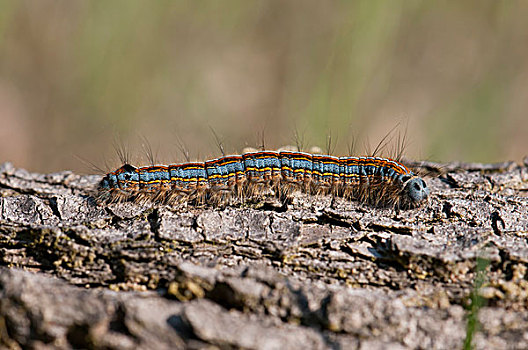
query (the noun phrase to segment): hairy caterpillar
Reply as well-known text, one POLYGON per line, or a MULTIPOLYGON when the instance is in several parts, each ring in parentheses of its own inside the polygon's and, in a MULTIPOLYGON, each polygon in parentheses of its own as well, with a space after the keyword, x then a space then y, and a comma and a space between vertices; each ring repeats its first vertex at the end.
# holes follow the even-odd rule
POLYGON ((400 208, 404 209, 417 207, 427 199, 429 190, 424 180, 398 161, 388 158, 370 156, 360 157, 341 157, 290 151, 258 151, 237 155, 224 156, 203 162, 192 162, 177 164, 136 167, 126 163, 116 170, 105 175, 98 187, 101 199, 111 202, 130 200, 148 200, 156 202, 172 204, 180 201, 191 200, 215 203, 224 198, 231 196, 243 198, 260 194, 265 190, 271 190, 280 196, 287 195, 296 189, 314 195, 331 194, 377 206, 400 208))

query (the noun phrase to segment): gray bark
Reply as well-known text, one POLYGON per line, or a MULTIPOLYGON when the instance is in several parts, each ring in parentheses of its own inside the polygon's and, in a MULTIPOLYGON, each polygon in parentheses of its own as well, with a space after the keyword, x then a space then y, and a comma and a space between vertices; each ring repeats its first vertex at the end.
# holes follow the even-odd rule
POLYGON ((426 178, 432 193, 429 203, 417 209, 401 211, 374 208, 338 198, 294 194, 286 206, 272 198, 225 208, 181 206, 175 207, 128 203, 101 205, 90 196, 100 176, 82 176, 67 172, 45 175, 14 168, 8 162, 0 167, 0 328, 0 345, 13 348, 110 348, 114 349, 183 348, 313 349, 462 348, 470 317, 480 321, 472 343, 478 348, 528 348, 528 283, 526 274, 528 259, 528 169, 526 164, 445 164, 424 163, 414 164, 439 176, 426 178), (484 301, 481 308, 470 305, 478 300, 484 301))

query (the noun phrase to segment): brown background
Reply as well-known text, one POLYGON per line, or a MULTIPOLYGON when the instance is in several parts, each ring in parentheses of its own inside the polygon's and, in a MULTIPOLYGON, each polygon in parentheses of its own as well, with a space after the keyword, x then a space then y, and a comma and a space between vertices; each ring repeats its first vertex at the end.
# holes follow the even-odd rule
POLYGON ((328 134, 336 142, 334 154, 348 153, 348 143, 357 138, 356 153, 365 152, 365 143, 375 144, 394 127, 408 135, 407 156, 414 159, 479 161, 489 162, 509 159, 519 161, 528 153, 528 2, 502 1, 425 2, 421 1, 176 1, 0 1, 0 159, 38 172, 71 169, 81 172, 94 172, 79 157, 104 168, 118 165, 113 147, 116 139, 134 156, 134 162, 146 162, 140 151, 145 137, 162 163, 183 160, 175 139, 181 138, 195 159, 219 155, 210 126, 223 138, 227 152, 240 152, 245 146, 259 146, 262 132, 269 149, 295 143, 296 132, 306 147, 317 145, 324 148, 328 134))

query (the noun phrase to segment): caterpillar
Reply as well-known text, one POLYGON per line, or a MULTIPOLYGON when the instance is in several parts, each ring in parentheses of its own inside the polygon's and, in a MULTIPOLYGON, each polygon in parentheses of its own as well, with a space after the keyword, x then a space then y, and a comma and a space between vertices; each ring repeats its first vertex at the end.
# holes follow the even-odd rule
POLYGON ((315 195, 325 195, 330 194, 358 201, 379 207, 390 207, 406 209, 418 207, 428 198, 429 190, 423 179, 397 160, 387 158, 370 156, 356 157, 351 156, 345 157, 290 151, 274 151, 265 150, 236 155, 229 155, 202 162, 191 162, 176 164, 136 167, 126 163, 116 170, 105 175, 98 186, 100 198, 108 202, 119 202, 129 200, 149 200, 155 202, 171 204, 182 201, 194 200, 214 203, 231 196, 243 198, 261 194, 265 190, 270 190, 282 197, 296 190, 315 195))

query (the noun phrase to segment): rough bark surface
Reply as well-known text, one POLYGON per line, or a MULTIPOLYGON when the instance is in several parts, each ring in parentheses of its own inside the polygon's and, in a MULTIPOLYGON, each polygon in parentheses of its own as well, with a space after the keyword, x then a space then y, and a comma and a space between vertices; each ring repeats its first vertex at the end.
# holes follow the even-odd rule
POLYGON ((102 348, 111 349, 186 348, 309 349, 462 348, 471 319, 478 320, 472 343, 478 348, 528 348, 528 164, 414 164, 438 175, 426 179, 433 193, 428 204, 418 209, 402 211, 378 209, 336 198, 295 194, 286 205, 272 199, 221 208, 173 207, 129 203, 98 205, 89 194, 101 176, 82 176, 67 172, 45 175, 20 170, 7 163, 0 166, 0 265, 0 346, 15 348, 102 348))

